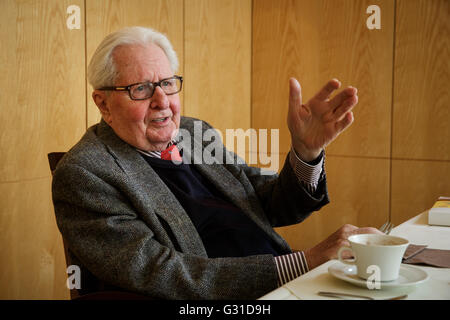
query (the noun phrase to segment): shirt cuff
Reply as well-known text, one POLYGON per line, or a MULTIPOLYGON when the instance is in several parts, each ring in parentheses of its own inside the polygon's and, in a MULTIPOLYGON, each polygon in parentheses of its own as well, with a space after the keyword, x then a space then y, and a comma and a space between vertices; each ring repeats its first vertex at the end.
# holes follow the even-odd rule
POLYGON ((300 159, 300 158, 291 146, 291 151, 289 154, 290 159, 289 159, 299 183, 302 185, 312 194, 316 191, 321 175, 323 169, 324 157, 324 151, 322 151, 318 158, 313 162, 316 164, 309 164, 300 159))
POLYGON ((293 253, 274 257, 276 265, 278 277, 278 285, 281 286, 288 282, 293 280, 303 274, 309 271, 306 259, 303 251, 298 251, 293 253))

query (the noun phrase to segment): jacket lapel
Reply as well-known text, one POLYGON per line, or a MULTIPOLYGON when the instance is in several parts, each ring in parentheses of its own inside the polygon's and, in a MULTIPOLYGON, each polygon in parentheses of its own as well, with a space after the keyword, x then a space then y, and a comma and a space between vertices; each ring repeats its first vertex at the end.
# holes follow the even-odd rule
POLYGON ((123 141, 115 134, 111 127, 102 120, 99 125, 97 133, 99 137, 105 144, 110 154, 114 157, 117 164, 126 174, 128 178, 127 187, 131 189, 131 195, 141 206, 140 210, 147 213, 149 209, 166 221, 169 225, 182 251, 207 257, 206 251, 196 229, 191 220, 174 195, 159 177, 157 174, 134 148, 123 141))
POLYGON ((246 202, 241 196, 246 193, 243 187, 236 177, 221 164, 216 163, 212 164, 205 164, 203 160, 203 141, 196 139, 197 138, 194 134, 188 142, 182 140, 179 145, 183 151, 182 159, 184 163, 190 163, 205 177, 234 204, 243 209, 242 206, 245 206, 246 202))

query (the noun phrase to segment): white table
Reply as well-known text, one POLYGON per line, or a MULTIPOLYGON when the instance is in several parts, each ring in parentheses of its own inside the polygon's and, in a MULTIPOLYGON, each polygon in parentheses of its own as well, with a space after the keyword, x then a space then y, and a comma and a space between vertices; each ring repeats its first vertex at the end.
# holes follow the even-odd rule
MULTIPOLYGON (((409 265, 426 271, 430 277, 426 282, 410 287, 402 288, 375 290, 370 290, 366 288, 356 286, 334 277, 328 273, 328 267, 338 261, 336 260, 331 260, 314 269, 277 289, 261 297, 260 300, 294 300, 305 299, 309 300, 330 299, 336 299, 320 296, 316 293, 320 291, 326 291, 365 295, 378 299, 393 297, 404 294, 408 294, 407 299, 418 300, 450 300, 450 268, 438 268, 413 265, 409 265)), ((428 245, 428 248, 450 250, 450 227, 432 226, 428 226, 428 211, 427 211, 405 222, 392 230, 391 235, 394 235, 406 238, 413 244, 420 245, 428 245)))

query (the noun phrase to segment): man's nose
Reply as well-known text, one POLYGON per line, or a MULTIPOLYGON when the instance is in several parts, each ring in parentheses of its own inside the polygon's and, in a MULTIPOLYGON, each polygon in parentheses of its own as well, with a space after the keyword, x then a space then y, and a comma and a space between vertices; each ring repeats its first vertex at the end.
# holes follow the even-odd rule
POLYGON ((157 108, 164 109, 169 107, 169 101, 168 97, 162 89, 161 87, 157 86, 154 91, 153 95, 151 99, 151 107, 153 108, 157 108))

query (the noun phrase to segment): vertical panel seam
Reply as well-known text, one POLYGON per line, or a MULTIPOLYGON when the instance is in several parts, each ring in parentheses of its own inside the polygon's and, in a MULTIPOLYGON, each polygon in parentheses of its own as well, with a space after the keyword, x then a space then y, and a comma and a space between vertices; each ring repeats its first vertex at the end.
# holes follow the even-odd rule
MULTIPOLYGON (((185 66, 186 62, 186 51, 185 46, 186 42, 186 38, 185 34, 186 34, 185 30, 186 28, 185 9, 185 0, 183 0, 183 4, 182 2, 183 8, 183 23, 182 21, 183 26, 183 30, 182 34, 183 40, 183 49, 182 47, 183 53, 183 67, 182 65, 183 71, 183 75, 186 80, 186 70, 185 66)), ((182 110, 182 115, 186 116, 186 103, 185 105, 186 97, 186 89, 185 92, 183 94, 183 99, 182 103, 183 107, 182 110)))
POLYGON ((393 43, 392 71, 392 79, 391 104, 390 139, 390 153, 389 160, 390 158, 389 171, 389 221, 392 221, 392 203, 393 181, 393 177, 392 179, 393 171, 393 138, 394 130, 393 132, 394 116, 394 106, 395 84, 395 67, 396 45, 396 37, 397 29, 396 31, 397 9, 397 0, 394 0, 394 8, 393 43))
POLYGON ((250 0, 251 9, 250 12, 250 32, 251 30, 250 39, 250 128, 254 128, 253 125, 253 51, 253 31, 254 33, 253 24, 253 19, 254 1, 250 0))
POLYGON ((84 48, 85 68, 85 75, 84 79, 85 91, 85 130, 87 130, 88 126, 88 103, 87 82, 87 63, 88 65, 87 56, 87 7, 87 2, 88 1, 84 0, 84 48))

